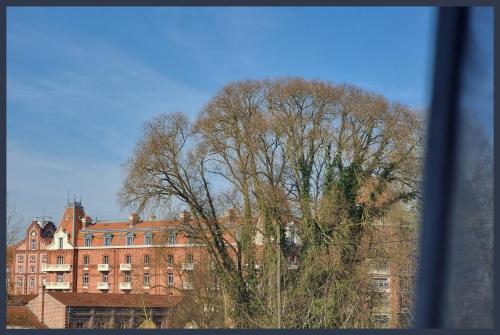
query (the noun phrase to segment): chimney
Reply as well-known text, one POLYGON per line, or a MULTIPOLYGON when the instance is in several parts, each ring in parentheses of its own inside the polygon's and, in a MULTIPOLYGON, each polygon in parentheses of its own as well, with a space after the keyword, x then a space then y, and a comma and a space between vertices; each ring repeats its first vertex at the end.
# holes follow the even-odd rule
POLYGON ((231 208, 227 210, 225 216, 226 217, 228 221, 234 221, 236 220, 237 210, 235 208, 231 208))
POLYGON ((131 227, 140 222, 140 218, 138 214, 136 213, 131 213, 129 217, 129 223, 131 227))
POLYGON ((185 222, 191 221, 190 220, 190 212, 186 210, 183 210, 180 214, 180 220, 181 220, 185 222))
POLYGON ((92 220, 90 216, 85 216, 80 218, 82 222, 83 227, 86 228, 92 224, 92 220))

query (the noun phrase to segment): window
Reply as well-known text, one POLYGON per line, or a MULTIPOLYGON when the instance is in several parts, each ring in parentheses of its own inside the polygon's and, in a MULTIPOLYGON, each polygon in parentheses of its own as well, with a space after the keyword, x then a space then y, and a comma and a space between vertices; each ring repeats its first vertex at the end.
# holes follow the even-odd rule
POLYGON ((45 263, 47 260, 47 255, 42 255, 41 257, 41 261, 45 263))
POLYGON ((92 239, 91 235, 86 235, 85 240, 85 247, 90 247, 91 245, 91 241, 92 239))
POLYGON ((16 272, 20 273, 23 273, 23 266, 18 266, 17 270, 19 270, 16 272))
POLYGON ((76 321, 74 324, 74 328, 80 328, 78 329, 84 328, 84 321, 76 321))
POLYGON ((126 255, 126 264, 131 264, 131 255, 126 255))
POLYGON ((124 274, 124 280, 126 283, 130 283, 131 281, 131 277, 129 273, 125 273, 127 274, 124 274))
POLYGON ((130 234, 127 234, 126 240, 126 244, 129 245, 133 245, 133 237, 134 237, 132 233, 128 233, 130 234))
POLYGON ((144 244, 147 245, 151 245, 152 243, 152 235, 153 234, 149 233, 145 235, 144 238, 144 244))
POLYGON ((193 254, 188 254, 187 257, 187 263, 191 264, 194 261, 193 254))
POLYGON ((150 257, 149 255, 145 255, 144 258, 144 264, 145 266, 149 265, 150 261, 150 257))
POLYGON ((374 322, 382 326, 388 324, 390 317, 386 315, 374 315, 374 322))
POLYGON ((105 255, 104 257, 103 255, 103 264, 109 264, 109 256, 105 255))
POLYGON ((31 266, 30 267, 30 271, 31 273, 35 273, 35 266, 33 265, 31 266))
POLYGON ((144 286, 149 286, 150 282, 150 277, 149 273, 144 273, 144 286))
POLYGON ((84 256, 84 265, 88 265, 89 263, 89 256, 85 255, 87 256, 84 256))
POLYGON ((174 230, 172 229, 171 228, 168 232, 168 244, 175 244, 176 242, 176 234, 174 230))
POLYGON ((127 322, 125 321, 119 321, 119 329, 125 329, 127 326, 127 322))
POLYGON ((171 272, 170 271, 167 275, 167 282, 168 286, 173 286, 174 282, 174 274, 171 272))
POLYGON ((193 245, 194 241, 193 243, 193 239, 192 235, 188 235, 187 238, 187 242, 189 245, 193 245))
POLYGON ((102 281, 106 283, 107 281, 108 283, 108 273, 103 273, 102 276, 102 281))
POLYGON ((59 249, 63 249, 63 238, 60 238, 58 239, 59 243, 59 249))
POLYGON ((31 241, 31 249, 34 250, 36 249, 36 241, 37 240, 33 239, 31 241))
POLYGON ((372 278, 371 285, 373 289, 378 290, 382 290, 382 291, 388 288, 389 288, 389 282, 388 278, 384 278, 380 277, 382 278, 372 278))
POLYGON ((30 288, 34 288, 35 286, 35 279, 34 277, 30 277, 29 282, 29 286, 30 288))
POLYGON ((57 264, 64 264, 64 257, 62 256, 58 256, 57 259, 57 264))
POLYGON ((63 282, 63 274, 61 273, 57 273, 57 276, 56 281, 59 282, 63 282))
POLYGON ((409 301, 408 297, 404 296, 405 295, 400 295, 399 300, 399 304, 400 310, 402 310, 407 307, 409 306, 408 299, 409 301))
POLYGON ((22 256, 18 256, 18 262, 22 263, 23 261, 24 263, 24 257, 22 256))
POLYGON ((35 255, 31 255, 30 258, 30 262, 32 262, 32 263, 36 261, 36 256, 35 255))
POLYGON ((89 277, 88 273, 84 273, 83 276, 83 286, 88 286, 89 281, 89 277))
POLYGON ((107 234, 106 234, 104 238, 104 246, 111 246, 111 242, 112 238, 111 235, 107 234))
POLYGON ((174 256, 171 254, 170 253, 167 257, 167 262, 168 266, 173 266, 174 262, 174 256))
POLYGON ((17 286, 18 288, 22 288, 23 286, 23 278, 19 277, 21 278, 17 278, 17 286))

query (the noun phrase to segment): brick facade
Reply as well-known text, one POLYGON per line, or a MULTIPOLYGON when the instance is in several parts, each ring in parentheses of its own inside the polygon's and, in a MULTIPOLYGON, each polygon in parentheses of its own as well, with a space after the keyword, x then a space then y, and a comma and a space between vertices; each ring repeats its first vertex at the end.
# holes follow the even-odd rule
POLYGON ((185 213, 183 219, 171 221, 142 221, 137 214, 132 214, 128 221, 112 222, 94 222, 86 214, 80 202, 68 204, 57 228, 51 221, 40 222, 35 219, 27 229, 27 237, 16 246, 13 268, 14 294, 37 294, 41 292, 42 283, 45 279, 47 292, 109 293, 124 294, 142 293, 164 295, 179 295, 184 289, 190 289, 189 277, 203 256, 203 247, 194 240, 183 225, 190 217, 185 213), (31 246, 31 239, 35 240, 31 246))
POLYGON ((39 294, 36 298, 30 301, 27 306, 37 317, 41 321, 50 328, 67 328, 67 311, 66 306, 54 298, 49 294, 39 294), (42 300, 44 305, 43 309, 44 311, 44 316, 42 319, 42 300))

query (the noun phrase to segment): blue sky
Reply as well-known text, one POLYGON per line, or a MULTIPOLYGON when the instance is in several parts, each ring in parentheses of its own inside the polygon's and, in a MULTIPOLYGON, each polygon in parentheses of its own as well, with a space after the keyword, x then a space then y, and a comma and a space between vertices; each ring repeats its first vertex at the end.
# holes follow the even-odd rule
POLYGON ((128 211, 120 209, 116 198, 123 176, 121 165, 131 155, 145 121, 161 113, 182 111, 193 117, 219 88, 234 80, 296 76, 358 85, 414 107, 427 107, 433 53, 435 14, 433 9, 424 7, 378 8, 248 8, 136 8, 49 8, 10 7, 7 11, 7 197, 27 220, 45 213, 58 220, 65 206, 68 191, 82 197, 87 213, 100 219, 118 219, 126 217, 128 211))

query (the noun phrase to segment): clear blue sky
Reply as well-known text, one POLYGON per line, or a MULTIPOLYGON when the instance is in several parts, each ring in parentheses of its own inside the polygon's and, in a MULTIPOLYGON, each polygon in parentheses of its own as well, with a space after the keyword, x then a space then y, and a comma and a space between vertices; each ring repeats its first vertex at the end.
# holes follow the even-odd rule
POLYGON ((67 191, 81 195, 88 214, 99 219, 118 219, 127 217, 127 211, 120 210, 116 197, 123 175, 121 165, 131 154, 144 122, 159 113, 181 111, 194 116, 211 96, 228 81, 291 76, 328 80, 337 83, 352 83, 415 107, 427 107, 433 53, 435 14, 432 8, 326 8, 153 8, 36 8, 10 7, 7 11, 7 189, 9 202, 15 204, 27 221, 46 212, 58 221, 66 203, 67 191))

